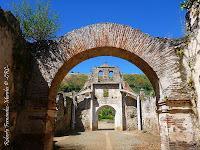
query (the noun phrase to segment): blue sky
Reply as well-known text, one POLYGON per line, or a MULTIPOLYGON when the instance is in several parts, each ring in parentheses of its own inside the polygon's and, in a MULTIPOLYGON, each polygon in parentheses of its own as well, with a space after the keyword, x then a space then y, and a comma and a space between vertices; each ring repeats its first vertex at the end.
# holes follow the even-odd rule
MULTIPOLYGON (((58 32, 56 36, 60 36, 70 31, 88 25, 101 22, 111 22, 128 25, 134 28, 136 28, 155 37, 163 37, 176 38, 180 37, 184 35, 184 24, 185 11, 180 10, 180 4, 183 0, 132 0, 68 0, 52 0, 52 9, 58 12, 60 19, 61 27, 58 32)), ((106 62, 111 65, 115 65, 119 67, 125 73, 142 73, 137 67, 130 63, 126 61, 119 58, 106 56, 102 56, 87 60, 81 63, 71 70, 77 72, 81 72, 86 73, 90 72, 92 66, 97 66, 102 64, 106 62)), ((0 6, 5 9, 9 9, 11 0, 0 0, 0 6)), ((20 2, 20 0, 16 0, 14 1, 20 2)))

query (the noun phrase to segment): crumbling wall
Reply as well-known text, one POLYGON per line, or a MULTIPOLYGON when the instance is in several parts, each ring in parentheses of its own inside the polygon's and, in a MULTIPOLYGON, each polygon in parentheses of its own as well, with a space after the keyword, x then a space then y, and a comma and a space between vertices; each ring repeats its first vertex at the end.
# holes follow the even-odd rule
POLYGON ((26 50, 26 46, 25 41, 22 36, 20 31, 19 24, 15 17, 9 12, 5 12, 0 8, 0 73, 0 98, 1 96, 0 105, 0 149, 4 149, 3 147, 7 146, 8 149, 12 147, 13 143, 16 143, 15 139, 16 135, 15 132, 17 120, 19 113, 20 109, 23 108, 25 100, 25 95, 26 89, 24 88, 26 84, 25 80, 26 80, 29 74, 24 74, 27 70, 28 66, 26 62, 27 62, 30 57, 29 53, 26 50), (5 122, 5 127, 4 125, 5 122))
POLYGON ((87 98, 83 95, 79 95, 78 97, 77 95, 77 103, 76 116, 75 116, 76 118, 75 129, 81 131, 89 130, 90 128, 90 104, 91 98, 87 98))
POLYGON ((64 126, 65 124, 66 128, 67 131, 72 128, 71 127, 72 113, 72 108, 73 102, 72 98, 66 96, 65 99, 66 99, 66 103, 65 108, 66 108, 64 112, 65 116, 65 121, 66 119, 64 126))
POLYGON ((150 97, 146 98, 147 99, 141 101, 141 105, 142 117, 142 129, 145 131, 155 134, 159 134, 158 119, 158 115, 156 111, 157 107, 156 106, 156 98, 154 97, 150 97))
POLYGON ((189 87, 191 91, 191 96, 193 100, 193 104, 197 106, 198 114, 200 111, 200 66, 200 21, 200 10, 199 12, 200 6, 200 2, 195 2, 192 6, 187 13, 186 18, 187 28, 187 36, 186 34, 187 41, 183 44, 185 44, 184 55, 183 59, 184 67, 186 68, 187 72, 187 82, 189 87))
POLYGON ((72 98, 68 97, 63 97, 65 96, 61 93, 59 93, 57 97, 57 110, 55 120, 55 133, 53 134, 58 135, 64 135, 64 133, 66 133, 71 127, 71 114, 72 102, 72 98))
POLYGON ((126 102, 125 108, 125 112, 126 116, 125 120, 126 126, 126 130, 137 130, 137 121, 138 123, 137 118, 137 101, 134 99, 130 97, 125 97, 125 104, 126 102))
POLYGON ((187 40, 184 44, 184 51, 183 64, 186 69, 187 75, 187 83, 188 89, 190 92, 193 108, 194 115, 192 116, 193 118, 193 128, 195 128, 196 139, 200 145, 200 134, 199 136, 200 130, 200 125, 199 127, 200 119, 200 70, 200 2, 194 0, 193 4, 186 14, 186 31, 187 29, 186 36, 187 40))

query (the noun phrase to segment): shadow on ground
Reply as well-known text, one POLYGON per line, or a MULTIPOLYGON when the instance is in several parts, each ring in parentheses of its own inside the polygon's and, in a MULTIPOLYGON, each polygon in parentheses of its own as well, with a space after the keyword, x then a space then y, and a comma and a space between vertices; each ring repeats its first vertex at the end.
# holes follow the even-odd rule
POLYGON ((99 129, 96 131, 100 131, 109 130, 114 130, 114 128, 107 128, 105 129, 99 129))
POLYGON ((85 147, 80 145, 68 144, 65 145, 65 147, 62 147, 55 144, 57 142, 55 141, 54 140, 54 145, 53 150, 85 150, 85 147))
POLYGON ((58 137, 67 136, 74 136, 82 134, 80 132, 82 131, 74 131, 76 130, 73 131, 61 132, 55 135, 54 137, 58 137))

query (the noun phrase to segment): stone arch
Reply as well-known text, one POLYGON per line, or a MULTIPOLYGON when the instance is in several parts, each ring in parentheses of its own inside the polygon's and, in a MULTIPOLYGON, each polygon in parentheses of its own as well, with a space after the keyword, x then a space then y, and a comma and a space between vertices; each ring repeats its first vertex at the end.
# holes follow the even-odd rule
POLYGON ((50 89, 49 98, 50 100, 54 101, 57 87, 61 82, 62 80, 66 75, 68 71, 81 62, 90 58, 92 58, 98 56, 115 56, 129 61, 137 66, 146 74, 153 86, 158 100, 160 96, 160 94, 159 79, 156 72, 155 72, 151 66, 149 66, 147 62, 141 59, 141 58, 130 52, 129 51, 118 48, 110 47, 100 47, 102 48, 97 48, 84 51, 77 54, 72 58, 71 58, 66 62, 64 62, 63 66, 59 69, 55 77, 52 81, 50 89), (109 52, 111 51, 112 53, 109 52))
POLYGON ((109 75, 108 73, 109 78, 113 78, 114 71, 113 73, 113 71, 109 71, 109 75))
POLYGON ((104 71, 100 70, 98 72, 98 81, 99 83, 102 77, 103 79, 103 72, 104 71))
MULTIPOLYGON (((104 23, 100 24, 94 24, 71 32, 62 37, 54 43, 56 45, 50 50, 49 54, 44 56, 49 61, 43 61, 43 56, 37 59, 41 72, 49 87, 48 94, 48 103, 47 120, 45 133, 52 132, 51 125, 55 112, 55 99, 57 92, 57 88, 58 86, 66 75, 74 66, 87 59, 99 56, 115 56, 129 61, 134 64, 144 72, 149 79, 153 86, 156 94, 157 100, 158 112, 161 113, 164 111, 168 112, 168 107, 164 107, 167 105, 172 105, 172 103, 166 103, 166 100, 174 100, 170 102, 180 102, 177 100, 184 100, 189 104, 189 97, 186 88, 184 87, 185 83, 181 75, 180 63, 180 59, 175 52, 175 47, 178 43, 172 40, 163 38, 154 38, 136 29, 134 29, 128 26, 110 23, 104 23)), ((167 118, 167 115, 163 114, 162 118, 167 118)), ((166 136, 163 140, 167 141, 166 136)), ((161 130, 166 131, 163 127, 161 130)))
POLYGON ((122 58, 129 61, 134 64, 142 70, 147 76, 151 82, 154 88, 158 101, 160 97, 169 96, 173 97, 170 99, 176 99, 180 94, 176 87, 181 85, 181 78, 178 63, 179 59, 176 55, 170 40, 166 39, 154 38, 137 30, 127 26, 109 23, 105 23, 103 24, 97 24, 85 27, 71 32, 60 38, 58 42, 58 48, 61 52, 62 58, 57 68, 53 68, 55 72, 49 76, 46 80, 48 80, 50 88, 49 93, 49 99, 52 105, 55 98, 57 86, 58 86, 68 71, 79 63, 90 58, 98 56, 114 56, 122 58))
POLYGON ((104 108, 111 108, 116 114, 116 110, 115 106, 113 106, 109 104, 104 104, 106 105, 102 105, 96 109, 96 116, 99 112, 99 111, 103 109, 104 108))
POLYGON ((112 108, 116 113, 116 110, 114 106, 106 104, 107 105, 103 105, 97 108, 96 113, 97 113, 102 109, 107 107, 112 108))

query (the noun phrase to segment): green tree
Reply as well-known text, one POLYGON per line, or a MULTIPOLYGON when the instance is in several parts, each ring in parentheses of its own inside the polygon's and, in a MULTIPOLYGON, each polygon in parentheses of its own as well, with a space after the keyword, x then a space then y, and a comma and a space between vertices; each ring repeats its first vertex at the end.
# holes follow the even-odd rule
POLYGON ((152 86, 150 82, 146 76, 147 75, 141 74, 124 74, 123 77, 126 82, 127 82, 134 92, 139 93, 141 89, 144 89, 144 91, 146 95, 150 95, 152 96, 154 91, 152 86))
POLYGON ((83 87, 88 78, 88 76, 83 74, 75 74, 73 75, 67 75, 66 77, 60 85, 58 89, 58 91, 62 91, 69 92, 76 91, 76 92, 80 91, 83 87))
POLYGON ((99 111, 98 116, 98 120, 102 120, 105 119, 110 120, 114 120, 115 113, 114 110, 109 107, 104 107, 106 108, 103 108, 99 111))
POLYGON ((50 2, 49 0, 47 1, 38 0, 35 4, 36 5, 31 4, 30 1, 26 0, 23 0, 23 1, 19 3, 13 2, 13 6, 12 11, 19 21, 22 32, 26 40, 33 42, 37 41, 41 41, 48 40, 56 37, 55 36, 55 35, 59 27, 58 15, 54 11, 50 9, 50 2))

